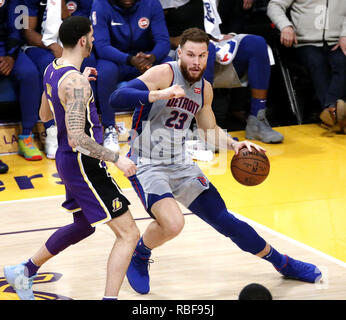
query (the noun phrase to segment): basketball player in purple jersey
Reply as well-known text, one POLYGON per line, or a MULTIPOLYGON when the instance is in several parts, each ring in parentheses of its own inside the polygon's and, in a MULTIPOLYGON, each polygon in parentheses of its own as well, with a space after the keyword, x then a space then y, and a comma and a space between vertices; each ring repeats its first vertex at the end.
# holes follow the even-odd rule
POLYGON ((136 106, 134 114, 130 156, 137 164, 137 173, 129 179, 147 211, 155 220, 149 224, 136 248, 127 272, 127 278, 135 291, 144 294, 150 291, 148 267, 151 250, 176 237, 181 231, 184 225, 184 216, 176 201, 178 201, 220 233, 229 238, 241 249, 268 261, 284 276, 312 283, 321 278, 321 273, 315 265, 294 259, 278 252, 259 235, 251 226, 235 217, 227 208, 221 196, 213 185, 194 162, 187 159, 184 150, 184 139, 194 116, 200 129, 219 147, 234 150, 236 154, 242 147, 253 147, 260 151, 264 149, 249 141, 236 142, 216 125, 215 117, 211 108, 213 93, 211 84, 202 77, 207 62, 209 38, 205 32, 197 28, 185 29, 178 52, 179 60, 155 66, 136 79, 129 81, 127 85, 117 90, 112 94, 110 104, 119 107, 129 105, 136 106))
POLYGON ((84 58, 89 56, 92 48, 93 30, 88 18, 75 16, 64 20, 59 30, 59 36, 64 47, 62 57, 54 60, 46 69, 44 77, 44 89, 40 111, 40 117, 44 122, 54 117, 58 130, 58 149, 56 155, 56 163, 59 175, 65 185, 66 191, 66 200, 62 206, 73 213, 74 222, 69 225, 59 228, 35 254, 29 260, 13 266, 7 266, 3 269, 8 282, 16 291, 20 299, 34 300, 32 284, 39 268, 48 260, 69 246, 78 242, 91 235, 95 230, 95 226, 100 223, 106 223, 116 235, 116 240, 108 259, 106 286, 103 299, 116 300, 134 249, 139 238, 139 232, 128 208, 129 202, 108 172, 104 161, 112 162, 127 176, 135 175, 136 167, 133 161, 101 146, 103 135, 96 108, 92 91, 87 78, 89 74, 91 79, 96 70, 90 69, 82 75, 79 71, 84 58))

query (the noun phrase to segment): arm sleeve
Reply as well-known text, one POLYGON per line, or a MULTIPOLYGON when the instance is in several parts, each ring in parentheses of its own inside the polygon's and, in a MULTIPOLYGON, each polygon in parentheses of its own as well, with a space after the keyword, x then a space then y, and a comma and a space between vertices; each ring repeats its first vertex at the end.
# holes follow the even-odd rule
POLYGON ((136 78, 128 82, 125 86, 121 87, 113 92, 110 97, 109 103, 112 108, 117 111, 121 111, 121 109, 128 110, 130 106, 135 108, 142 105, 146 105, 150 104, 149 99, 149 92, 150 92, 148 88, 144 82, 136 78))
POLYGON ((94 0, 92 7, 92 12, 91 14, 94 31, 94 42, 95 48, 99 58, 109 60, 118 63, 126 64, 129 55, 119 50, 111 45, 109 30, 109 25, 111 22, 108 17, 107 13, 101 2, 94 0))
POLYGON ((154 0, 152 9, 153 11, 153 15, 151 21, 151 29, 155 45, 153 49, 150 53, 156 57, 156 62, 161 60, 168 55, 170 48, 170 44, 169 35, 162 7, 158 0, 154 0))
POLYGON ((284 28, 288 26, 293 26, 291 22, 288 18, 286 14, 287 9, 289 8, 294 1, 295 0, 271 0, 268 5, 267 10, 267 14, 270 19, 274 24, 280 31, 284 28))

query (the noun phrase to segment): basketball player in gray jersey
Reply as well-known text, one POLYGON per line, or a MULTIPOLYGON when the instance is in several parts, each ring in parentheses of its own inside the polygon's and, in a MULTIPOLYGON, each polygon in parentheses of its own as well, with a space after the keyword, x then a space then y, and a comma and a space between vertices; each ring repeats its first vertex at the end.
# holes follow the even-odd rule
POLYGON ((127 278, 135 291, 144 294, 150 291, 148 267, 151 250, 163 244, 180 233, 184 225, 184 216, 177 203, 178 201, 222 234, 230 239, 243 250, 271 262, 280 273, 287 277, 313 283, 321 277, 321 272, 312 264, 306 263, 281 254, 271 246, 248 224, 238 219, 228 211, 222 198, 216 189, 195 163, 185 158, 184 147, 184 138, 194 116, 200 129, 204 132, 210 142, 212 139, 217 147, 232 150, 236 153, 243 147, 266 151, 259 146, 249 141, 235 141, 216 125, 215 118, 211 107, 213 96, 212 85, 202 77, 207 62, 209 38, 205 32, 195 27, 184 31, 178 52, 179 60, 153 67, 112 94, 110 104, 118 107, 135 106, 130 144, 131 148, 128 155, 137 163, 137 173, 129 178, 134 188, 147 211, 154 219, 149 225, 137 245, 127 272, 127 278))

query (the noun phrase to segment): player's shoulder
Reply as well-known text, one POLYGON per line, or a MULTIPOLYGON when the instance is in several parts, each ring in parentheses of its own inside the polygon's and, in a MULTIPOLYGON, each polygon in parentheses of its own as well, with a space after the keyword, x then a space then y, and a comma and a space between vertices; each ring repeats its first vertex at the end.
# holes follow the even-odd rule
POLYGON ((59 87, 63 90, 67 90, 69 91, 72 89, 85 88, 89 88, 90 86, 88 79, 81 73, 78 70, 70 72, 63 78, 59 87))
POLYGON ((207 80, 204 78, 203 77, 204 84, 204 88, 208 90, 213 90, 212 84, 207 80))
POLYGON ((168 63, 163 63, 161 64, 155 65, 153 66, 144 73, 143 75, 148 74, 160 76, 160 73, 162 77, 171 74, 173 75, 173 70, 170 64, 168 63))
POLYGON ((170 86, 173 80, 173 71, 171 67, 168 63, 161 63, 163 64, 153 66, 138 78, 143 81, 147 85, 150 90, 164 89, 170 86))
POLYGON ((203 94, 204 98, 204 102, 207 103, 211 103, 211 101, 213 98, 213 88, 211 83, 204 78, 203 77, 204 87, 203 94))
POLYGON ((203 79, 202 81, 204 82, 204 93, 207 94, 211 94, 213 93, 213 89, 212 85, 209 81, 204 78, 203 79))
POLYGON ((171 84, 173 79, 174 73, 173 69, 170 63, 163 63, 154 67, 158 67, 156 71, 159 78, 161 78, 161 80, 165 79, 169 84, 169 85, 171 84))

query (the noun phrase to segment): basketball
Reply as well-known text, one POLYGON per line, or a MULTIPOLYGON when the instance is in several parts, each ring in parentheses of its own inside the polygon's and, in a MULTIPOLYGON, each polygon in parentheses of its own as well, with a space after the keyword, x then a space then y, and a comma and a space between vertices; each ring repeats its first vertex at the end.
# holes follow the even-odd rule
POLYGON ((267 288, 260 284, 256 283, 251 283, 243 288, 240 293, 238 299, 241 300, 273 300, 272 296, 270 292, 267 288))
POLYGON ((269 160, 265 154, 265 153, 258 151, 252 147, 252 151, 251 152, 245 147, 239 150, 238 154, 233 156, 230 167, 233 177, 240 183, 247 186, 254 186, 259 184, 263 182, 267 177, 269 173, 270 169, 270 165, 269 160))

